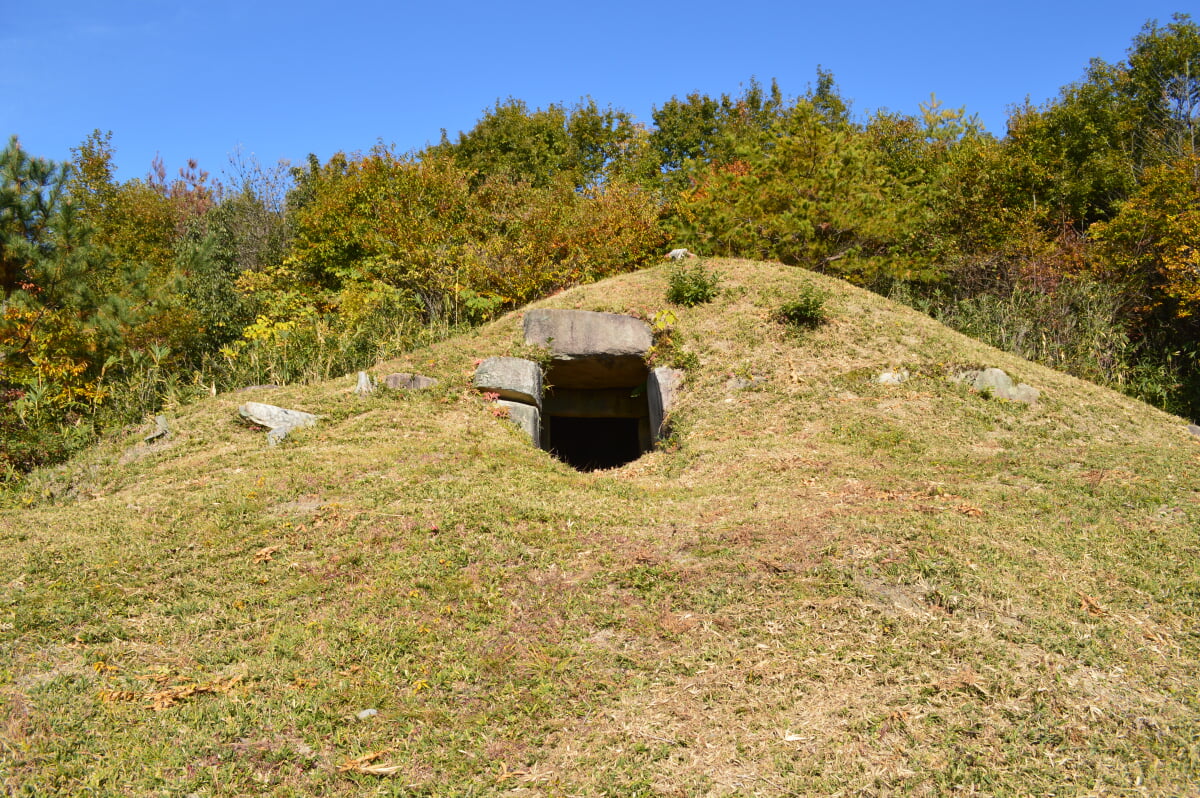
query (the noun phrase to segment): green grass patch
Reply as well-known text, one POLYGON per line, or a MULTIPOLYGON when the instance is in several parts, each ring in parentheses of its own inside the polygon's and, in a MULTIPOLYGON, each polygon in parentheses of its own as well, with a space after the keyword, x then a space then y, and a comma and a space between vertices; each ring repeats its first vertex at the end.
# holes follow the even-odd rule
MULTIPOLYGON (((724 299, 680 313, 673 330, 698 353, 677 407, 674 445, 610 472, 578 473, 529 446, 468 387, 475 358, 508 351, 520 335, 515 315, 384 364, 376 371, 422 371, 443 381, 437 392, 353 397, 353 378, 269 391, 252 398, 323 414, 321 423, 274 448, 235 420, 243 395, 221 395, 178 410, 169 443, 146 447, 134 430, 4 494, 0 531, 0 780, 12 795, 420 795, 937 794, 1187 794, 1198 781, 1200 558, 1200 448, 1180 421, 1130 399, 1000 353, 847 284, 781 267, 740 261, 723 265, 724 299), (945 379, 949 362, 998 365, 1044 391, 1037 406, 989 401, 945 379), (768 323, 769 308, 812 283, 839 313, 801 337, 768 323), (907 363, 908 382, 881 386, 875 376, 907 363), (731 378, 749 372, 759 381, 748 389, 731 378)), ((642 312, 660 302, 670 274, 661 268, 562 293, 546 306, 642 312)))

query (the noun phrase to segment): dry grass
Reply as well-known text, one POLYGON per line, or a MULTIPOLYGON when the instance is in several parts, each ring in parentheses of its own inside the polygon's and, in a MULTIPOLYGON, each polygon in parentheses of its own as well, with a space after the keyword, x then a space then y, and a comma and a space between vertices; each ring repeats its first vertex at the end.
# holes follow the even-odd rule
MULTIPOLYGON (((1098 387, 997 352, 868 293, 805 272, 749 262, 718 262, 726 291, 714 303, 676 311, 683 346, 698 358, 676 416, 674 445, 615 471, 580 474, 527 446, 468 389, 475 358, 520 350, 517 315, 377 369, 420 371, 443 380, 434 392, 353 397, 353 379, 213 399, 174 413, 172 441, 140 448, 135 434, 33 479, 0 515, 0 781, 13 794, 188 795, 872 795, 1195 795, 1200 775, 1197 613, 1200 609, 1200 445, 1180 420, 1098 387), (324 414, 322 422, 272 450, 236 417, 247 397, 324 414), (986 399, 945 378, 956 366, 995 365, 1044 392, 1037 407, 986 399), (809 282, 828 292, 831 323, 798 336, 770 321, 776 307, 809 282), (896 387, 871 381, 885 367, 906 367, 914 378, 896 387), (760 381, 739 389, 732 376, 760 381)), ((665 273, 653 270, 566 292, 542 304, 653 315, 665 306, 665 273)))

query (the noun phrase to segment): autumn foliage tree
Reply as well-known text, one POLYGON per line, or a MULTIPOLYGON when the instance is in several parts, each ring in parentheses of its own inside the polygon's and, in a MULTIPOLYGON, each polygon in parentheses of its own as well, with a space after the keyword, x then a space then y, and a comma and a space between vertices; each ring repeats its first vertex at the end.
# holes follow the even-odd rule
POLYGON ((1124 203, 1111 221, 1093 225, 1091 233, 1096 242, 1096 268, 1107 279, 1122 285, 1135 301, 1134 311, 1148 320, 1156 318, 1163 324, 1175 327, 1180 338, 1189 337, 1194 341, 1200 330, 1200 154, 1190 154, 1145 170, 1139 190, 1124 203))
POLYGON ((0 258, 4 265, 4 300, 0 310, 0 388, 5 402, 0 408, 0 427, 9 441, 0 468, 21 468, 40 461, 54 449, 39 432, 93 409, 106 395, 100 382, 106 367, 119 357, 129 330, 141 320, 144 276, 139 266, 120 261, 105 247, 93 241, 94 227, 67 191, 70 169, 26 154, 14 137, 0 154, 0 258))
POLYGON ((780 113, 771 126, 723 157, 693 171, 691 185, 680 192, 676 200, 672 220, 678 239, 699 251, 775 260, 860 277, 871 272, 882 258, 902 251, 907 235, 908 182, 889 170, 868 137, 843 118, 831 117, 810 98, 800 98, 780 113))
POLYGON ((658 208, 653 198, 634 184, 616 178, 581 190, 573 172, 563 172, 537 185, 505 170, 473 185, 478 173, 461 167, 451 155, 434 152, 417 159, 379 148, 361 157, 334 156, 325 166, 311 166, 303 181, 304 200, 294 213, 295 241, 288 256, 276 271, 244 278, 246 288, 269 287, 282 306, 294 307, 306 295, 314 313, 334 309, 351 297, 370 296, 393 307, 419 312, 428 320, 460 317, 462 297, 490 296, 500 305, 526 301, 554 289, 641 266, 655 254, 664 239, 657 227, 658 208))
POLYGON ((453 143, 443 131, 442 141, 430 152, 433 157, 449 155, 457 165, 471 175, 472 185, 477 187, 489 178, 506 178, 540 188, 566 181, 581 189, 598 185, 617 175, 629 175, 643 169, 644 133, 628 113, 610 108, 601 108, 592 98, 585 98, 573 106, 558 104, 531 110, 524 101, 511 98, 490 108, 471 130, 460 133, 453 143))

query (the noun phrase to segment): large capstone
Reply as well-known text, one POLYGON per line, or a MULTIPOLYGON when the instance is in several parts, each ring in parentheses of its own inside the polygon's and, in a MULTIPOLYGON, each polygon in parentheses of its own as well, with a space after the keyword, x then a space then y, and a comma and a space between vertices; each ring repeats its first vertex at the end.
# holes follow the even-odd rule
POLYGON ((552 360, 546 371, 546 381, 557 388, 585 389, 633 388, 644 384, 648 373, 645 359, 653 343, 652 331, 645 322, 627 315, 586 311, 551 309, 528 310, 524 318, 525 344, 549 348, 552 360))

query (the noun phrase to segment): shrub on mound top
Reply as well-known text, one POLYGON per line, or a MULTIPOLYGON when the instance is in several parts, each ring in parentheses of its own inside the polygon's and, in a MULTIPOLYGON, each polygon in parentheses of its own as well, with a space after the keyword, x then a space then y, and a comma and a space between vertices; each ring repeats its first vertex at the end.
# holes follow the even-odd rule
POLYGON ((691 307, 712 301, 719 294, 720 276, 716 271, 708 271, 701 262, 690 268, 680 265, 673 267, 668 276, 668 289, 666 297, 670 303, 687 307, 691 307))
POLYGON ((784 303, 776 313, 776 319, 781 323, 793 328, 802 329, 811 329, 819 326, 828 320, 828 315, 825 307, 826 295, 818 289, 806 285, 798 293, 795 298, 784 303))

